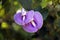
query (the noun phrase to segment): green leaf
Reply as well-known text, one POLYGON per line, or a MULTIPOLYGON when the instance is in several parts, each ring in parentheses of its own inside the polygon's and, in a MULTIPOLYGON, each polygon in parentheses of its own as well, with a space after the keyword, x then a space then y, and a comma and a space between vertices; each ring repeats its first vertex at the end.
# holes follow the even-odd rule
POLYGON ((1 27, 3 29, 8 29, 9 28, 7 23, 6 22, 2 22, 1 27))
POLYGON ((57 11, 60 11, 60 5, 58 3, 55 7, 57 11))
POLYGON ((3 17, 5 14, 5 9, 4 8, 0 10, 0 17, 3 17))
POLYGON ((42 1, 41 3, 41 7, 44 8, 47 6, 47 2, 46 1, 42 1))
POLYGON ((15 9, 15 11, 21 8, 22 8, 21 2, 20 4, 18 1, 14 1, 14 4, 13 2, 15 9))
POLYGON ((41 5, 42 9, 43 8, 47 6, 47 0, 42 0, 41 5))
POLYGON ((53 1, 49 0, 42 0, 41 4, 40 4, 42 8, 45 8, 49 2, 50 5, 51 4, 53 4, 51 2, 53 1))
POLYGON ((0 10, 2 8, 2 4, 0 4, 0 10))

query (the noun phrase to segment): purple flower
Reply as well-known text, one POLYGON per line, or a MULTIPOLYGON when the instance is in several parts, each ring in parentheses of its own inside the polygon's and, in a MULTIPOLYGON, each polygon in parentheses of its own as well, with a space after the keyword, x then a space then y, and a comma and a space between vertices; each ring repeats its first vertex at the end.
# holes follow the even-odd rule
POLYGON ((31 11, 25 11, 25 9, 22 9, 22 10, 18 12, 14 15, 14 19, 17 24, 22 25, 22 27, 26 32, 33 33, 37 32, 42 26, 43 24, 43 18, 41 14, 42 13, 40 13, 37 11, 29 10, 31 11))
POLYGON ((33 18, 34 12, 33 10, 29 11, 30 12, 25 11, 24 7, 22 10, 18 10, 16 14, 14 15, 14 19, 17 24, 22 25, 29 23, 32 18, 33 18), (31 13, 32 13, 32 14, 31 15, 31 13))

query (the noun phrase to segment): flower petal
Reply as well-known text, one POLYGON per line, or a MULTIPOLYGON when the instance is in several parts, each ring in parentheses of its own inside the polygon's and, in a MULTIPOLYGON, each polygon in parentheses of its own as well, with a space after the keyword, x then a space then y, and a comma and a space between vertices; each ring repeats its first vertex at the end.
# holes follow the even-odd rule
POLYGON ((33 27, 31 23, 26 24, 28 25, 23 26, 23 28, 26 32, 33 33, 37 32, 39 30, 35 27, 33 27))
POLYGON ((16 23, 20 25, 24 25, 24 21, 20 18, 22 18, 21 13, 18 13, 14 15, 14 19, 16 23))
POLYGON ((28 11, 26 15, 26 19, 25 22, 26 24, 30 22, 34 15, 34 11, 32 10, 30 11, 28 11))
POLYGON ((34 20, 37 24, 37 28, 40 29, 42 27, 43 23, 43 18, 41 14, 42 13, 40 13, 36 11, 35 10, 34 19, 34 20))

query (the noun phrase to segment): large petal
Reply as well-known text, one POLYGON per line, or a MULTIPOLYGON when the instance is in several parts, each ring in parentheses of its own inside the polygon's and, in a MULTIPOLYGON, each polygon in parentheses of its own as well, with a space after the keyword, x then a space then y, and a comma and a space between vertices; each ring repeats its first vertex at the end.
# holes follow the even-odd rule
POLYGON ((42 27, 43 23, 43 18, 41 14, 42 13, 40 13, 36 11, 35 10, 34 19, 35 23, 36 22, 38 30, 39 29, 42 27))
POLYGON ((35 27, 33 27, 31 23, 26 24, 28 25, 23 26, 23 28, 26 32, 33 33, 37 32, 39 30, 35 27))
POLYGON ((26 24, 30 22, 34 15, 34 11, 32 10, 30 11, 28 11, 26 15, 26 19, 25 22, 26 24))
POLYGON ((20 25, 24 25, 24 21, 20 18, 22 18, 21 13, 18 13, 14 15, 14 19, 16 23, 20 25))

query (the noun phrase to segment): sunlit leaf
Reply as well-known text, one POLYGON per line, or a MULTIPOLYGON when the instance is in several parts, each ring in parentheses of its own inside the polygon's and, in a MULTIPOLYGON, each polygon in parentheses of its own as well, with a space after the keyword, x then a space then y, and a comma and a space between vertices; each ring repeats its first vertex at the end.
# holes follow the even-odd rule
POLYGON ((0 17, 3 17, 5 13, 5 9, 4 8, 0 10, 0 17))
POLYGON ((1 27, 3 29, 7 29, 8 28, 8 24, 6 22, 2 22, 1 27))
POLYGON ((49 0, 48 5, 52 5, 52 1, 50 1, 49 0))
POLYGON ((0 8, 1 10, 2 6, 0 3, 0 8))
POLYGON ((18 5, 18 2, 16 1, 14 1, 14 5, 18 5))
POLYGON ((60 5, 59 4, 55 6, 56 10, 59 11, 60 11, 60 5))
POLYGON ((44 8, 48 5, 46 4, 50 4, 51 6, 52 2, 51 0, 42 0, 41 4, 40 4, 42 8, 44 8))
POLYGON ((47 5, 47 1, 45 1, 43 0, 41 3, 42 8, 45 8, 47 5))

